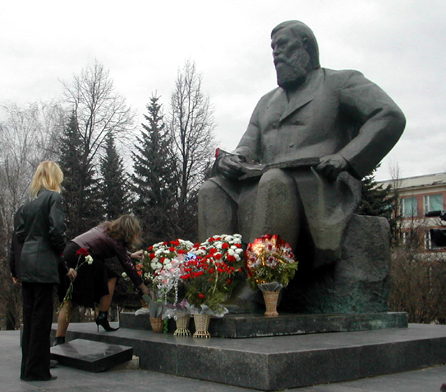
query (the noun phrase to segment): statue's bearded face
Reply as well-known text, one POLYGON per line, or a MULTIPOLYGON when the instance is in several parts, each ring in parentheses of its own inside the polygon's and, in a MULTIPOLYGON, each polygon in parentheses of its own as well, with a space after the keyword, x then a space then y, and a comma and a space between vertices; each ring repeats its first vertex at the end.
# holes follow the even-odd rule
POLYGON ((277 82, 279 86, 285 89, 291 89, 298 86, 304 81, 306 76, 311 68, 310 61, 310 57, 303 45, 300 37, 296 37, 289 29, 285 28, 280 30, 273 36, 271 45, 273 50, 273 55, 277 76, 277 82))

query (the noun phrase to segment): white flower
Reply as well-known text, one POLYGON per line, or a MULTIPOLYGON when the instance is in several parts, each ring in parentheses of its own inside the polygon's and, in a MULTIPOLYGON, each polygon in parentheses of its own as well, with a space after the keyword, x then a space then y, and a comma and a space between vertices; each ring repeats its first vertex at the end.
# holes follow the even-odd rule
POLYGON ((124 272, 121 274, 124 279, 127 278, 127 274, 124 272))
POLYGON ((93 259, 91 255, 87 255, 85 258, 85 260, 89 265, 93 264, 93 259))
POLYGON ((218 249, 221 249, 223 244, 221 241, 216 242, 214 243, 214 247, 218 249))

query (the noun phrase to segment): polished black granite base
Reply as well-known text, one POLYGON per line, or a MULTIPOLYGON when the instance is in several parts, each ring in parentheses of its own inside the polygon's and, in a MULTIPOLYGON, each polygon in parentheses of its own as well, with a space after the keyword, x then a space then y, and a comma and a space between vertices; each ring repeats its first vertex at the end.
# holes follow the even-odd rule
POLYGON ((75 368, 91 372, 101 372, 123 363, 131 360, 133 355, 133 348, 128 346, 117 345, 81 339, 76 339, 67 343, 51 347, 51 358, 57 360, 61 365, 75 368))
MULTIPOLYGON (((191 337, 177 337, 170 333, 155 333, 150 330, 121 328, 114 332, 96 331, 96 326, 92 323, 71 323, 67 335, 68 340, 79 338, 133 347, 135 355, 139 356, 140 368, 186 377, 266 391, 272 391, 351 380, 424 368, 446 363, 446 326, 432 325, 409 324, 408 328, 395 328, 350 332, 335 332, 242 339, 213 338, 209 339, 199 339, 191 337)), ((53 325, 54 332, 58 325, 53 325)))
MULTIPOLYGON (((294 314, 280 315, 276 317, 267 317, 257 314, 228 314, 221 318, 212 318, 209 328, 209 331, 213 337, 236 338, 247 338, 273 336, 294 335, 314 333, 362 331, 389 328, 407 328, 408 322, 407 312, 389 312, 387 313, 337 314, 318 314, 306 315, 294 314)), ((120 316, 120 327, 125 328, 147 330, 151 329, 148 316, 144 315, 135 316, 135 314, 122 312, 120 316)), ((172 319, 169 323, 169 332, 173 332, 176 328, 172 319)), ((190 330, 194 332, 193 319, 190 323, 190 330)))

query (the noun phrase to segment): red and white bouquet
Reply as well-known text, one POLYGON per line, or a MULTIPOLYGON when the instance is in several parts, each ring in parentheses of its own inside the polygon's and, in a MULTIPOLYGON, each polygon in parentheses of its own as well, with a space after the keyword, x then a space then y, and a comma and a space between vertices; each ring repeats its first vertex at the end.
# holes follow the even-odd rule
POLYGON ((221 318, 228 310, 222 305, 229 296, 233 287, 233 279, 236 273, 241 272, 242 268, 243 251, 241 243, 241 237, 238 233, 234 235, 221 235, 211 237, 201 244, 196 244, 191 248, 184 266, 184 273, 182 277, 186 288, 186 292, 185 296, 192 307, 192 313, 207 314, 211 314, 221 318))

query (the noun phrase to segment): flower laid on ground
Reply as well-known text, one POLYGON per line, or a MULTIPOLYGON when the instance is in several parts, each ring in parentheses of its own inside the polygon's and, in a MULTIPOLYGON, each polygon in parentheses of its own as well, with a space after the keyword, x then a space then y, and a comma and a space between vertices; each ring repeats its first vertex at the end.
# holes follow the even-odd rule
POLYGON ((241 244, 241 236, 237 234, 232 236, 226 235, 213 236, 201 244, 197 244, 191 249, 184 266, 184 275, 182 275, 186 288, 186 298, 193 308, 191 312, 202 313, 208 313, 221 317, 228 311, 221 305, 229 296, 231 292, 233 278, 237 272, 242 272, 241 266, 243 255, 243 250, 241 244))
POLYGON ((280 236, 266 234, 248 245, 246 252, 246 267, 248 274, 248 281, 254 290, 257 286, 263 291, 275 291, 288 285, 289 281, 293 278, 297 270, 298 263, 295 259, 290 245, 283 240, 280 236))
MULTIPOLYGON (((75 268, 74 268, 76 272, 85 264, 91 265, 94 261, 91 255, 89 255, 88 250, 84 248, 79 248, 79 250, 75 253, 78 257, 78 259, 75 268)), ((71 306, 71 303, 73 291, 73 283, 74 283, 73 279, 70 283, 69 287, 62 302, 59 307, 58 313, 60 312, 62 308, 66 305, 71 306)), ((68 316, 68 311, 67 313, 67 318, 68 316)))

